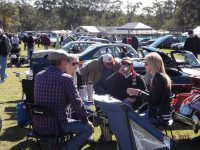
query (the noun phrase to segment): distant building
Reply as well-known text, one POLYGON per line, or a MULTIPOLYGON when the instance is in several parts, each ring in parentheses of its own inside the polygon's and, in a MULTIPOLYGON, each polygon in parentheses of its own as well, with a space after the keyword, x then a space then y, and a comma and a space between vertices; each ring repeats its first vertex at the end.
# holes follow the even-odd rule
POLYGON ((79 34, 96 35, 100 34, 104 36, 102 37, 112 37, 114 35, 118 37, 122 37, 124 35, 129 35, 144 36, 148 36, 158 34, 158 32, 151 27, 144 24, 140 22, 134 22, 130 23, 127 23, 121 26, 115 26, 107 27, 103 26, 99 27, 93 26, 80 26, 73 30, 72 33, 75 34, 79 34))

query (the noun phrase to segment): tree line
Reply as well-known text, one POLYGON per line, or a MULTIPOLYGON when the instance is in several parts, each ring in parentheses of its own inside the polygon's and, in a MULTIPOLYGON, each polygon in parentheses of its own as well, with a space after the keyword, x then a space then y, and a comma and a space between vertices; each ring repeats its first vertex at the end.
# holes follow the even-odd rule
POLYGON ((143 4, 141 2, 134 4, 132 4, 129 2, 125 5, 122 0, 55 0, 37 0, 31 5, 29 0, 14 1, 2 0, 0 3, 0 27, 9 32, 15 32, 27 30, 52 30, 67 29, 71 30, 81 25, 109 26, 119 26, 129 22, 141 22, 150 26, 156 29, 162 29, 169 30, 178 29, 184 31, 187 29, 196 27, 200 22, 200 5, 198 5, 198 0, 175 0, 159 1, 155 0, 153 3, 153 6, 147 6, 142 9, 141 13, 138 13, 143 4))

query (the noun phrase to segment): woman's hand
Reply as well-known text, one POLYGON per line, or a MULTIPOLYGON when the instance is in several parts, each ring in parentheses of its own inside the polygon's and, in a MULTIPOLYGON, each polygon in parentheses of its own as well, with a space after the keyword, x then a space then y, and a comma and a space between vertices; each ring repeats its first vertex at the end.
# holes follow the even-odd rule
POLYGON ((140 91, 139 89, 129 88, 128 87, 126 91, 128 95, 129 94, 131 96, 138 95, 140 91))

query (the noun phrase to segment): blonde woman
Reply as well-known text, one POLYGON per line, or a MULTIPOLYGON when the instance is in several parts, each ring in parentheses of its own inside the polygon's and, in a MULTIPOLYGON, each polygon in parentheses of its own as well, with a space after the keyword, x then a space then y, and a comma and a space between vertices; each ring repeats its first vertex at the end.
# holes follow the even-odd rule
POLYGON ((70 54, 68 58, 67 63, 68 64, 66 70, 67 73, 71 75, 74 79, 75 86, 76 86, 78 90, 79 88, 82 84, 82 77, 80 73, 79 72, 79 60, 78 56, 74 54, 70 54))
POLYGON ((151 87, 149 93, 142 91, 138 89, 130 88, 127 89, 127 93, 132 96, 137 95, 141 97, 147 102, 148 102, 148 109, 145 111, 144 116, 146 118, 153 124, 157 125, 166 123, 170 118, 171 116, 170 100, 171 90, 171 81, 168 75, 166 74, 164 66, 163 61, 160 55, 156 53, 149 53, 146 57, 145 68, 147 73, 151 74, 152 78, 152 82, 151 87))

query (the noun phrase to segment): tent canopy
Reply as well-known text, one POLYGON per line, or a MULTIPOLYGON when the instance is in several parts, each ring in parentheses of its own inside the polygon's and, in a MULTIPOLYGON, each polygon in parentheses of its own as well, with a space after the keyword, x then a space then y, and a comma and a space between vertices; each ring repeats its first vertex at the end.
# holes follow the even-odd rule
POLYGON ((158 32, 154 30, 151 28, 151 27, 144 24, 140 22, 134 22, 130 23, 127 23, 117 28, 117 32, 124 32, 125 29, 126 31, 126 33, 131 34, 136 34, 134 35, 143 34, 147 34, 147 35, 151 34, 155 34, 158 32))
POLYGON ((152 30, 152 28, 151 27, 139 22, 134 22, 130 23, 127 23, 117 28, 117 30, 152 30))
POLYGON ((100 32, 98 28, 95 26, 80 26, 76 28, 73 32, 76 31, 74 32, 80 31, 78 32, 83 31, 89 33, 99 33, 100 32))

